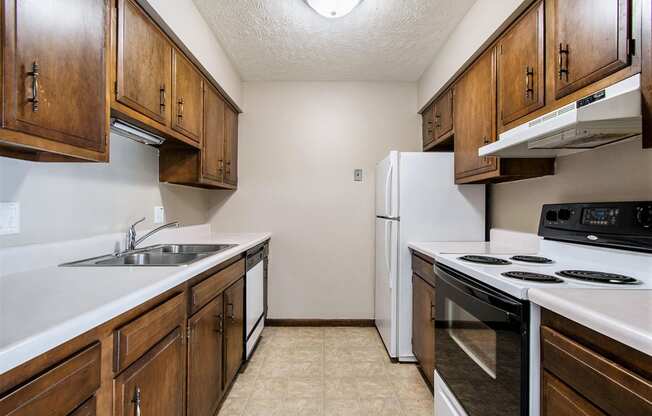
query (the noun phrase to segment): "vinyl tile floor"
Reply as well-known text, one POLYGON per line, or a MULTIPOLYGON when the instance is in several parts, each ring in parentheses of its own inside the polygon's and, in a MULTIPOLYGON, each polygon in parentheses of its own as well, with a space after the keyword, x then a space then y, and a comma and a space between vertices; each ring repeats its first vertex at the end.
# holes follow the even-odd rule
POLYGON ((290 327, 266 327, 259 345, 244 371, 239 374, 220 411, 217 416, 433 416, 433 397, 414 364, 391 363, 375 328, 328 327, 324 328, 290 327))

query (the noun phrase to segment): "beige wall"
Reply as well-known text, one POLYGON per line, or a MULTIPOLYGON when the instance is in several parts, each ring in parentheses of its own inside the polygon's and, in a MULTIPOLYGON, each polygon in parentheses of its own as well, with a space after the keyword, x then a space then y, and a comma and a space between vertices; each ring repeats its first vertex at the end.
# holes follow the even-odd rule
POLYGON ((538 222, 542 204, 547 203, 574 202, 587 202, 641 200, 652 200, 652 150, 642 150, 640 139, 630 142, 617 144, 560 158, 556 162, 556 175, 510 183, 493 185, 491 197, 492 223, 493 227, 536 233, 538 228, 538 222))
POLYGON ((110 143, 111 163, 38 163, 0 157, 0 202, 19 202, 21 209, 21 234, 0 236, 0 247, 5 247, 82 238, 126 230, 128 224, 145 215, 149 219, 141 228, 152 228, 153 206, 165 206, 167 220, 179 220, 185 225, 207 222, 208 200, 208 191, 158 183, 158 150, 111 133, 110 143))
POLYGON ((217 192, 214 197, 211 223, 218 231, 272 231, 269 298, 270 318, 340 318, 365 319, 373 317, 374 229, 374 166, 391 149, 415 151, 419 148, 419 118, 416 112, 416 85, 411 83, 302 82, 244 83, 244 104, 247 110, 240 118, 239 145, 240 176, 238 192, 217 192), (363 183, 352 182, 354 168, 364 168, 363 183))
POLYGON ((503 26, 506 20, 518 10, 526 6, 532 0, 477 0, 451 34, 446 42, 437 53, 433 61, 420 78, 418 89, 418 109, 426 104, 441 87, 471 58, 476 54, 490 37, 503 26))

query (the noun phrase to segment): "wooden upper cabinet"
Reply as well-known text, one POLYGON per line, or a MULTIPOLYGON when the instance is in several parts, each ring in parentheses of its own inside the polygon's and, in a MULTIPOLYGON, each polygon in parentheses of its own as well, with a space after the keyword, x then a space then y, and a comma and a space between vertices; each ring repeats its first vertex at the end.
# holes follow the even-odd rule
POLYGON ((171 70, 172 46, 165 36, 151 19, 131 0, 118 0, 118 14, 116 94, 116 100, 135 111, 148 118, 166 126, 170 124, 171 112, 169 99, 171 82, 171 70))
POLYGON ((499 41, 497 49, 497 78, 498 108, 498 124, 499 128, 542 107, 544 103, 544 6, 543 2, 539 2, 519 19, 502 37, 499 41))
POLYGON ((200 74, 185 56, 175 49, 173 50, 172 71, 173 84, 172 89, 172 99, 174 111, 172 118, 172 128, 199 143, 201 139, 203 111, 202 107, 203 97, 203 81, 200 74))
POLYGON ((4 131, 0 132, 0 142, 88 160, 107 160, 108 126, 109 110, 107 80, 109 29, 109 0, 71 0, 63 2, 49 2, 5 0, 3 4, 3 58, 2 62, 3 104, 2 127, 24 135, 4 131))
POLYGON ((435 365, 435 311, 435 288, 430 285, 416 274, 413 274, 412 279, 413 286, 412 291, 412 348, 420 366, 429 382, 433 387, 433 381, 435 365))
POLYGON ((117 377, 114 381, 114 415, 119 416, 146 415, 171 416, 184 416, 185 382, 185 347, 181 327, 178 327, 168 335, 117 377))
POLYGON ((223 297, 219 295, 188 320, 190 335, 188 343, 188 403, 187 416, 213 416, 224 392, 225 384, 223 378, 223 348, 224 316, 223 297))
POLYGON ((202 147, 201 176, 214 180, 218 182, 222 182, 224 177, 224 160, 225 138, 225 116, 226 106, 222 98, 213 87, 205 84, 204 93, 203 140, 202 147))
POLYGON ((439 140, 453 132, 453 96, 452 89, 450 88, 445 92, 435 101, 434 116, 434 139, 439 140))
POLYGON ((431 103, 422 113, 422 141, 423 149, 426 150, 429 145, 433 142, 434 138, 434 110, 435 104, 431 103))
POLYGON ((242 363, 244 351, 244 278, 241 278, 224 291, 224 301, 225 321, 224 325, 225 347, 225 384, 234 378, 242 363))
POLYGON ((631 1, 627 0, 553 0, 553 16, 550 16, 554 35, 554 47, 556 51, 555 97, 559 98, 601 79, 629 65, 630 58, 628 45, 631 31, 630 25, 631 1))
POLYGON ((225 163, 224 182, 234 186, 236 186, 238 182, 238 115, 229 105, 225 105, 225 115, 224 119, 225 123, 225 163))
POLYGON ((478 150, 481 146, 493 142, 495 138, 496 105, 495 76, 495 48, 490 48, 474 62, 468 70, 460 78, 455 86, 455 92, 454 111, 456 115, 454 119, 455 123, 454 153, 455 173, 456 180, 462 178, 496 170, 497 166, 497 161, 495 157, 478 157, 478 150))

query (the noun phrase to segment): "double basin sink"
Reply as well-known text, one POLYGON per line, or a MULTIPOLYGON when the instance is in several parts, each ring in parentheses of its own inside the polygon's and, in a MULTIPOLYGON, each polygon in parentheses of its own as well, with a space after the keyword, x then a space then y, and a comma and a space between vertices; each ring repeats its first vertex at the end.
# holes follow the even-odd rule
POLYGON ((61 266, 71 267, 92 266, 96 267, 109 266, 181 266, 186 265, 231 248, 237 246, 234 244, 161 244, 122 253, 108 255, 62 264, 61 266))

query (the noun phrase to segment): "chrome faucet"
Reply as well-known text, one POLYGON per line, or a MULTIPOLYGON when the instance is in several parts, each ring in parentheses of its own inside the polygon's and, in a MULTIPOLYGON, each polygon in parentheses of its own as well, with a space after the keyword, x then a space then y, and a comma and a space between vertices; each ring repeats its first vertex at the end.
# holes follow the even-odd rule
POLYGON ((126 238, 125 251, 131 251, 135 249, 141 242, 154 234, 164 229, 174 227, 179 227, 179 222, 177 221, 171 222, 158 227, 149 232, 143 236, 137 239, 136 234, 135 226, 142 222, 147 218, 143 217, 130 226, 126 234, 126 238))

